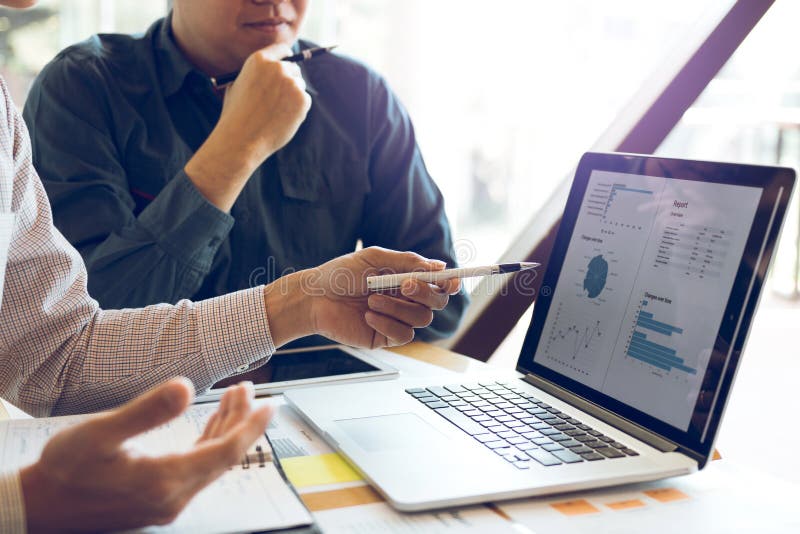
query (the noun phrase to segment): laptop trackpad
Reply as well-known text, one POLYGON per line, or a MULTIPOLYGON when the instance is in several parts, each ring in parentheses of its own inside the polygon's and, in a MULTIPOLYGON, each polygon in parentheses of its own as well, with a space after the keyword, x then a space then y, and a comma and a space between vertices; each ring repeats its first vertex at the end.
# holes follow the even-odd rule
POLYGON ((369 452, 408 448, 429 447, 437 440, 443 439, 443 435, 417 415, 412 413, 402 413, 389 415, 339 420, 335 421, 360 447, 369 452))

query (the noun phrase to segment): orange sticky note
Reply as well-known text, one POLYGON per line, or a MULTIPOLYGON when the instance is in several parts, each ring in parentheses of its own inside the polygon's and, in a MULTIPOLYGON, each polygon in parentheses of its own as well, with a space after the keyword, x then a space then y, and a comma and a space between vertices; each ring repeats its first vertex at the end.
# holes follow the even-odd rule
POLYGON ((686 499, 689 499, 688 495, 677 489, 673 488, 662 488, 658 489, 648 490, 642 492, 653 499, 663 503, 686 499))
POLYGON ((550 504, 551 507, 563 514, 569 516, 597 513, 601 511, 585 499, 578 499, 574 500, 550 504))
POLYGON ((623 510, 635 508, 644 507, 645 503, 638 499, 628 499, 630 500, 625 500, 611 503, 607 503, 606 506, 614 510, 623 510))

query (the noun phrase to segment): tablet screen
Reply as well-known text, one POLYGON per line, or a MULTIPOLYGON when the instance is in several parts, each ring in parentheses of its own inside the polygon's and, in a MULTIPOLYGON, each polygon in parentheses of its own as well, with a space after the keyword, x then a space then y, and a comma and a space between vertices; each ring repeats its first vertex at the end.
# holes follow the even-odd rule
POLYGON ((249 380, 256 384, 290 381, 377 371, 378 368, 338 348, 320 348, 322 349, 285 352, 276 352, 265 365, 255 370, 225 379, 215 384, 212 389, 222 388, 239 383, 244 380, 249 380))

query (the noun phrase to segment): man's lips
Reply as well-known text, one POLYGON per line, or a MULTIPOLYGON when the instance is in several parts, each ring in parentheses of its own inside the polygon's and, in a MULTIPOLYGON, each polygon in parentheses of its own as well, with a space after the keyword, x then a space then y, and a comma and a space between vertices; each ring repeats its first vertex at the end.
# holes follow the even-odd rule
POLYGON ((250 22, 243 24, 247 27, 255 29, 268 31, 276 29, 283 25, 290 25, 292 21, 282 18, 274 18, 272 19, 268 19, 252 22, 250 22))

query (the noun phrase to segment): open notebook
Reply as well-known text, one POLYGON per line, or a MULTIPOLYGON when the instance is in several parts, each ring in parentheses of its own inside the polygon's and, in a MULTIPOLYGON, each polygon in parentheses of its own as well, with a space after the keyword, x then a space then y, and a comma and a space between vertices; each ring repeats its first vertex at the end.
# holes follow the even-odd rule
MULTIPOLYGON (((288 485, 272 458, 272 450, 266 438, 262 436, 238 465, 233 467, 215 482, 198 494, 170 526, 148 528, 144 532, 184 532, 188 533, 215 532, 249 532, 305 526, 313 523, 311 516, 294 492, 288 485)), ((60 430, 83 420, 87 415, 0 421, 0 470, 16 469, 36 461, 47 441, 60 430)), ((159 455, 188 450, 200 436, 207 421, 216 408, 216 405, 193 405, 182 415, 164 426, 130 440, 129 445, 144 454, 159 455)))

